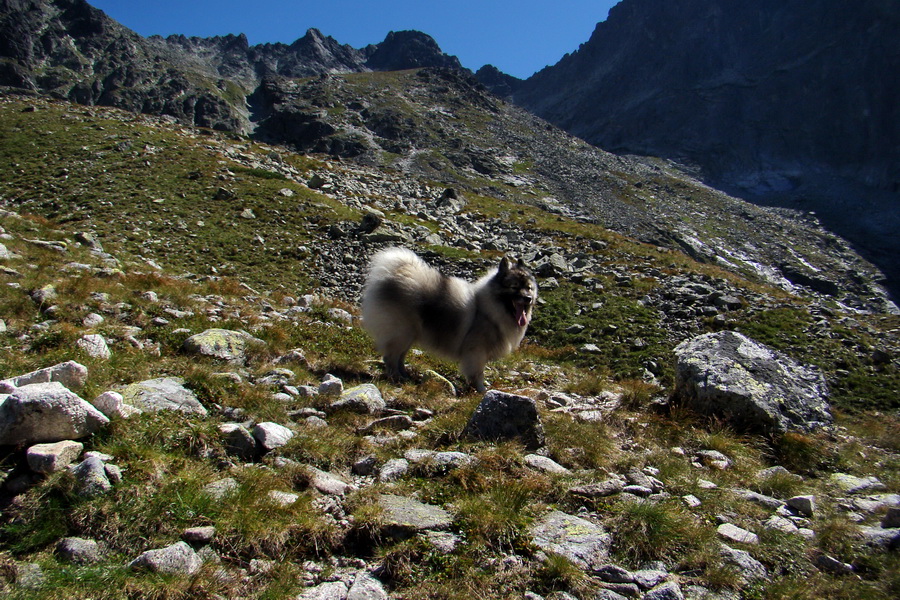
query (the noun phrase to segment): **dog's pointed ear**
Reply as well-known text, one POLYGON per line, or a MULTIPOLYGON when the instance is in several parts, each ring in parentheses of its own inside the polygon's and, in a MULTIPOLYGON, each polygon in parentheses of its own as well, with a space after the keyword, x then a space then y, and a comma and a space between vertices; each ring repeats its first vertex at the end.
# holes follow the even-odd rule
POLYGON ((522 268, 527 268, 526 265, 525 261, 521 258, 520 257, 517 261, 517 267, 522 268))
POLYGON ((508 257, 504 256, 500 263, 498 272, 501 274, 506 274, 510 269, 510 262, 508 257))

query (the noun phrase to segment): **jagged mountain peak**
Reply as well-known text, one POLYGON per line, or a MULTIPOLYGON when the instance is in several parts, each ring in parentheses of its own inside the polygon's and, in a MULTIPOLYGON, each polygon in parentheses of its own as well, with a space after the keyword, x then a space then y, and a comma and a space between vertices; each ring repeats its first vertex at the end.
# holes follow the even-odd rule
POLYGON ((431 36, 415 30, 390 31, 384 41, 377 45, 368 47, 369 55, 366 64, 370 69, 388 71, 424 67, 441 67, 462 69, 460 62, 455 56, 446 55, 431 36))

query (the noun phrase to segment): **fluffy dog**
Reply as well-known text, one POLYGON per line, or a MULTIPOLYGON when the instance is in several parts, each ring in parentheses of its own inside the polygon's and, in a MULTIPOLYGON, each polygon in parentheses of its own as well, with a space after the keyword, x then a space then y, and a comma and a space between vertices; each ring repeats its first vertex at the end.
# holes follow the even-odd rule
POLYGON ((363 326, 373 337, 377 348, 384 358, 385 369, 389 378, 398 379, 407 376, 404 361, 406 353, 414 345, 460 364, 461 373, 479 391, 485 391, 484 370, 487 363, 506 356, 518 347, 528 326, 537 297, 537 285, 534 277, 521 259, 514 263, 504 257, 498 266, 473 283, 447 276, 428 265, 412 251, 401 248, 390 248, 376 254, 370 263, 361 303, 363 326))

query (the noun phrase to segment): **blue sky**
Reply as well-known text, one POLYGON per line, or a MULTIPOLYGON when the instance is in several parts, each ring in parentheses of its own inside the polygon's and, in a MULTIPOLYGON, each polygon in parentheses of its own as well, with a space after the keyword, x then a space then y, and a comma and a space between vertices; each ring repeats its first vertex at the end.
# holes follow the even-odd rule
POLYGON ((605 20, 609 10, 619 0, 516 0, 458 0, 454 1, 400 0, 381 2, 370 0, 260 0, 253 2, 228 0, 87 0, 116 20, 143 36, 180 34, 203 37, 245 32, 251 44, 270 42, 292 43, 312 26, 342 43, 358 48, 382 41, 390 30, 416 29, 432 35, 445 53, 456 55, 465 67, 475 70, 489 63, 512 75, 524 78, 547 65, 556 63, 565 53, 574 51, 589 38, 597 22, 605 20))

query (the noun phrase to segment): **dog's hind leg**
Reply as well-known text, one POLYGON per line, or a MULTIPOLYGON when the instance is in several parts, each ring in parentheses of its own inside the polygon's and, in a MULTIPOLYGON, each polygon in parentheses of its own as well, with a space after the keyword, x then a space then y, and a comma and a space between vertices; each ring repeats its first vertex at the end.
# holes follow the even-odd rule
POLYGON ((397 381, 408 378, 409 376, 404 364, 406 355, 412 345, 413 341, 411 336, 396 335, 379 345, 383 355, 386 376, 390 379, 397 381))

